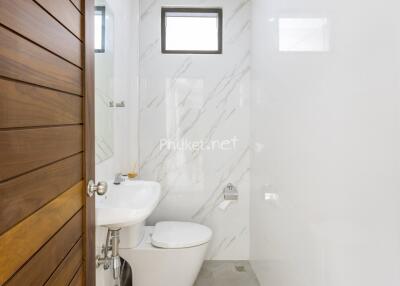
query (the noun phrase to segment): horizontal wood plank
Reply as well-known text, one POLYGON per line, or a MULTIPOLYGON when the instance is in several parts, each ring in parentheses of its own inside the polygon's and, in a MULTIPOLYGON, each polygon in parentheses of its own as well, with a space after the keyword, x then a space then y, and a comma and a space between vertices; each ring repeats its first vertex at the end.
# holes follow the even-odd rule
POLYGON ((65 192, 29 217, 2 235, 0 237, 0 285, 4 284, 19 268, 23 265, 71 218, 82 208, 83 187, 83 183, 81 182, 65 192))
POLYGON ((56 161, 78 153, 82 151, 82 125, 76 125, 72 126, 67 126, 43 128, 8 130, 0 131, 0 181, 2 181, 46 165, 56 161))
POLYGON ((82 70, 25 39, 10 31, 3 27, 0 27, 0 75, 9 78, 51 88, 62 91, 80 95, 82 94, 82 70))
POLYGON ((83 280, 83 267, 81 267, 77 272, 74 277, 72 281, 70 282, 69 286, 80 286, 84 285, 83 280))
POLYGON ((28 127, 37 126, 61 125, 74 124, 78 124, 82 123, 82 110, 83 100, 81 97, 39 87, 10 80, 0 79, 0 96, 1 100, 0 109, 0 128, 28 127))
POLYGON ((83 155, 81 153, 68 158, 45 167, 8 181, 0 183, 0 235, 27 217, 68 189, 77 183, 82 180, 82 173, 83 155))
POLYGON ((83 12, 82 9, 82 1, 80 0, 70 0, 73 5, 82 13, 83 12))
POLYGON ((58 266, 56 270, 51 277, 46 283, 45 286, 67 286, 72 280, 77 270, 81 267, 82 263, 83 249, 82 238, 74 247, 67 256, 62 263, 58 266))
POLYGON ((80 12, 74 6, 69 0, 34 0, 39 4, 51 14, 55 18, 71 31, 74 35, 80 39, 82 39, 81 22, 82 24, 82 16, 80 12))
POLYGON ((64 27, 32 0, 2 0, 0 3, 0 23, 6 26, 34 42, 40 45, 80 67, 82 66, 82 42, 74 36, 64 27))
MULTIPOLYGON (((49 278, 53 281, 62 281, 63 276, 67 276, 68 282, 64 283, 63 285, 68 285, 72 278, 75 272, 80 266, 82 258, 82 239, 80 239, 82 232, 82 209, 69 221, 64 225, 62 229, 58 232, 6 283, 6 286, 35 285, 44 285, 49 278), (71 272, 70 268, 74 268, 72 274, 64 273, 58 270, 61 265, 67 269, 64 270, 71 272)), ((48 285, 61 285, 63 284, 45 284, 48 285)))

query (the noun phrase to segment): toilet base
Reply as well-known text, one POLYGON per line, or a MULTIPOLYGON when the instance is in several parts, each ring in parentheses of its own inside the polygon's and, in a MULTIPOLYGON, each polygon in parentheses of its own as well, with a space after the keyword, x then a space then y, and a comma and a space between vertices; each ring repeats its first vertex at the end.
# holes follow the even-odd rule
POLYGON ((138 286, 167 286, 171 285, 176 286, 192 286, 197 278, 206 254, 208 243, 195 247, 176 249, 163 249, 152 246, 151 241, 151 234, 154 227, 146 227, 145 236, 142 242, 136 248, 120 249, 120 255, 131 265, 133 273, 133 285, 138 286))

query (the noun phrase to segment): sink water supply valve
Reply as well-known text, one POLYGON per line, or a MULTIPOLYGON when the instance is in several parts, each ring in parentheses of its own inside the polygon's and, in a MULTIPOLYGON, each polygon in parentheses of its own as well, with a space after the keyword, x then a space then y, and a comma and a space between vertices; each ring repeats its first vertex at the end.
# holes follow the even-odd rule
POLYGON ((237 188, 231 183, 229 183, 223 190, 223 195, 224 199, 223 200, 218 206, 219 209, 223 211, 224 211, 230 206, 232 202, 237 201, 238 201, 239 197, 239 194, 237 188))
POLYGON ((120 286, 121 260, 119 254, 119 244, 120 240, 119 237, 119 233, 120 229, 108 229, 105 246, 102 247, 102 252, 103 256, 98 255, 96 258, 96 263, 97 267, 103 266, 104 270, 108 270, 111 266, 113 271, 114 286, 120 286), (111 252, 111 255, 108 253, 111 252))

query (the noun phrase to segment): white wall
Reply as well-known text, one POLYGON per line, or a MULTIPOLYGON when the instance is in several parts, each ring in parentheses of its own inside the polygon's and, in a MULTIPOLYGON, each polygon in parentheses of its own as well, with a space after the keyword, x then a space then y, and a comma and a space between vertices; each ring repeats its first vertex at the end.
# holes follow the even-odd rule
POLYGON ((251 107, 252 144, 251 251, 252 264, 262 285, 285 286, 400 286, 400 89, 399 2, 392 0, 385 1, 359 0, 253 0, 253 36, 252 47, 253 91, 251 107), (303 18, 302 26, 296 19, 292 28, 279 32, 279 18, 303 18), (279 52, 279 36, 283 42, 289 40, 290 49, 308 49, 308 52, 279 52), (327 19, 327 27, 313 29, 307 18, 327 19), (264 192, 279 195, 279 200, 264 201, 264 192))
MULTIPOLYGON (((114 153, 112 157, 107 160, 96 165, 96 180, 105 180, 112 179, 115 174, 119 172, 127 172, 131 170, 134 162, 138 163, 138 112, 139 100, 138 85, 139 25, 139 1, 125 0, 97 0, 96 5, 106 5, 106 14, 112 16, 112 19, 106 19, 106 37, 108 45, 106 48, 106 54, 96 54, 96 81, 96 87, 103 86, 102 80, 111 80, 110 89, 111 95, 116 102, 125 101, 126 108, 113 108, 113 133, 111 134, 114 147, 114 153), (105 65, 102 62, 108 55, 112 60, 105 65), (112 75, 112 79, 104 79, 103 74, 112 75), (105 69, 112 69, 112 72, 105 69)), ((107 286, 112 285, 112 270, 105 271, 99 267, 96 272, 97 286, 107 286)), ((106 237, 106 228, 96 227, 96 251, 99 256, 101 253, 101 245, 105 243, 106 237)), ((102 123, 102 120, 97 120, 96 124, 102 123)), ((99 100, 99 94, 96 94, 96 100, 99 100)), ((97 128, 103 128, 103 126, 97 126, 97 128)))
POLYGON ((140 148, 141 178, 159 181, 163 187, 163 199, 147 223, 151 224, 161 220, 182 220, 203 223, 211 227, 214 232, 207 259, 249 259, 249 107, 248 102, 250 91, 250 0, 163 0, 159 1, 141 0, 140 75, 140 148), (161 6, 222 7, 224 15, 224 50, 222 55, 169 55, 161 54, 161 6), (160 147, 160 140, 165 139, 209 142, 213 140, 232 139, 235 135, 238 139, 237 148, 229 151, 218 150, 197 152, 173 150, 160 147), (236 185, 240 193, 240 200, 225 211, 218 210, 217 206, 222 200, 222 190, 230 182, 236 185))
MULTIPOLYGON (((106 52, 103 54, 96 54, 96 100, 100 101, 99 97, 104 93, 99 92, 99 88, 103 87, 105 81, 110 83, 106 90, 107 96, 115 102, 125 101, 126 108, 115 108, 103 107, 109 109, 113 120, 111 134, 113 144, 113 155, 108 159, 96 165, 96 180, 103 180, 112 179, 116 173, 122 172, 125 173, 132 170, 134 164, 138 165, 138 110, 139 102, 138 81, 139 65, 138 61, 139 49, 139 21, 138 17, 139 13, 139 0, 135 1, 127 0, 97 0, 95 5, 106 5, 106 52)), ((100 119, 96 120, 96 130, 107 127, 98 124, 108 124, 106 117, 105 122, 100 119)), ((97 102, 96 103, 96 114, 98 106, 97 102)))

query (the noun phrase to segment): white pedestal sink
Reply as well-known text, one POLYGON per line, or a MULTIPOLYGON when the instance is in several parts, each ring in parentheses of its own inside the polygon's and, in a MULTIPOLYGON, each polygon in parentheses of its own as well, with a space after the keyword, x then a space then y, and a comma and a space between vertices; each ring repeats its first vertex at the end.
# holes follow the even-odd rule
POLYGON ((100 244, 97 251, 103 253, 97 256, 97 265, 102 265, 104 270, 112 267, 114 279, 118 279, 120 274, 120 261, 119 249, 136 247, 142 241, 144 233, 144 225, 146 218, 150 216, 160 200, 161 188, 160 184, 155 182, 134 180, 134 181, 127 180, 116 186, 112 181, 107 182, 108 186, 108 190, 105 195, 100 196, 96 194, 95 203, 95 215, 97 228, 96 229, 96 243, 100 244), (101 239, 97 236, 101 233, 100 229, 106 230, 107 236, 104 247, 100 243, 101 239), (111 257, 108 250, 111 246, 111 257))
POLYGON ((137 225, 142 225, 146 219, 153 211, 159 202, 161 193, 161 188, 160 184, 156 182, 135 180, 131 181, 127 180, 118 185, 114 185, 112 181, 108 181, 108 190, 106 194, 102 196, 96 195, 96 225, 106 227, 110 229, 117 229, 137 225))

